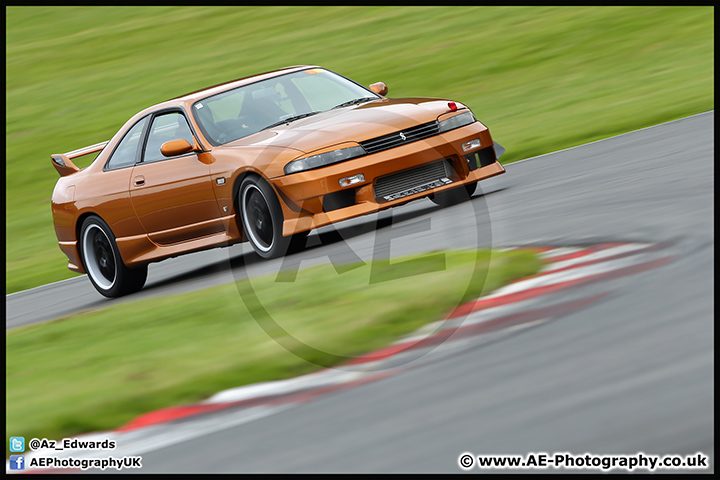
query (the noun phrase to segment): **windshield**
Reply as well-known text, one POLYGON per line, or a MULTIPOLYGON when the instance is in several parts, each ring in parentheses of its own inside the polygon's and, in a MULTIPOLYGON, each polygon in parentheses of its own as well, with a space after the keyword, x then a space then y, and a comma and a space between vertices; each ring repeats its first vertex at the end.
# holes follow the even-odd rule
POLYGON ((216 146, 242 138, 270 127, 294 121, 320 112, 373 100, 381 97, 369 90, 335 73, 319 68, 314 68, 273 78, 237 88, 196 102, 193 106, 192 111, 196 121, 207 138, 216 146))

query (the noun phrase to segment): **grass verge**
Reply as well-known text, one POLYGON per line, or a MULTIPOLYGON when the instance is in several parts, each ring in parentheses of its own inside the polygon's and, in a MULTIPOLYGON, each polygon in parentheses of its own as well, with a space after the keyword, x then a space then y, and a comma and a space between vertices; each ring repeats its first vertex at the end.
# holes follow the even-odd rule
POLYGON ((117 428, 139 415, 160 408, 197 402, 221 390, 251 383, 289 378, 342 362, 341 356, 357 356, 387 345, 426 324, 439 319, 460 304, 539 270, 542 262, 530 251, 494 252, 485 250, 439 252, 394 260, 390 265, 367 263, 339 275, 330 264, 300 270, 294 282, 277 282, 274 276, 252 279, 183 295, 144 300, 71 316, 43 324, 13 329, 7 333, 6 422, 8 434, 58 439, 86 432, 117 428), (282 338, 258 323, 257 312, 260 304, 284 332, 282 338), (247 301, 249 291, 259 304, 247 301))

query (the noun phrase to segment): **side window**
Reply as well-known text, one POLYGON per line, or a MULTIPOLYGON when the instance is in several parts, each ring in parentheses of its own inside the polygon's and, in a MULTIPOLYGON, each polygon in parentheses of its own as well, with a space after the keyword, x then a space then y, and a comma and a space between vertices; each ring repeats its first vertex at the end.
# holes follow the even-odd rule
POLYGON ((116 169, 134 165, 137 159, 138 149, 139 144, 143 130, 149 118, 145 117, 131 128, 120 142, 106 165, 106 169, 116 169))
POLYGON ((146 147, 144 153, 143 162, 148 163, 166 159, 160 149, 164 143, 171 140, 184 139, 192 144, 194 139, 189 126, 183 114, 176 112, 172 112, 155 117, 151 126, 146 147))

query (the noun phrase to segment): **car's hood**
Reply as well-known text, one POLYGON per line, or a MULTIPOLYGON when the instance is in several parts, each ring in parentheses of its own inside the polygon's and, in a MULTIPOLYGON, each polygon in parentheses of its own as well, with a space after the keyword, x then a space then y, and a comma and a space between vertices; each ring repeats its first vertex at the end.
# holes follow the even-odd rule
POLYGON ((428 98, 403 98, 401 99, 380 99, 356 106, 327 111, 299 120, 262 131, 226 145, 228 147, 280 147, 308 153, 318 149, 346 142, 359 142, 428 122, 436 120, 439 115, 448 111, 448 100, 428 98))

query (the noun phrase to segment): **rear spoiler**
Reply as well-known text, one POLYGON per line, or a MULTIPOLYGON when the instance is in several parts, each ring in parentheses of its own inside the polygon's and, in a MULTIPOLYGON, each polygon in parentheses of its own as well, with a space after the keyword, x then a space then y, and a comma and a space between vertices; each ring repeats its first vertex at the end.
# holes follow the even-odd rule
POLYGON ((52 154, 51 156, 52 164, 61 176, 66 176, 74 173, 80 170, 71 160, 71 159, 98 152, 102 150, 110 141, 106 141, 93 145, 89 146, 63 154, 52 154))

